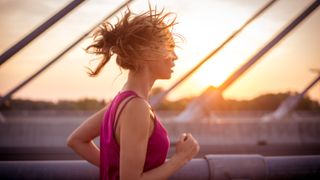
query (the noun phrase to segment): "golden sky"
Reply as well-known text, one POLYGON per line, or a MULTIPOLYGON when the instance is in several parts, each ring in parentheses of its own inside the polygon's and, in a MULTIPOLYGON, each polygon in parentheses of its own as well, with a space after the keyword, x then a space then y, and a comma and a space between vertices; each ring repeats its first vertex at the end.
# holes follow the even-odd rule
MULTIPOLYGON (((317 75, 308 69, 313 68, 320 68, 320 10, 318 9, 283 39, 228 89, 224 93, 224 98, 241 99, 250 99, 262 94, 292 91, 301 92, 317 75)), ((269 1, 258 0, 202 0, 198 1, 188 0, 159 0, 150 2, 160 8, 177 13, 178 24, 173 31, 184 36, 186 41, 180 44, 181 48, 176 50, 179 57, 171 80, 158 80, 154 86, 160 86, 167 88, 221 43, 257 11, 269 1)), ((233 72, 243 64, 266 44, 294 18, 306 8, 313 0, 282 0, 276 3, 261 16, 253 22, 230 43, 192 76, 169 95, 169 99, 174 100, 182 97, 199 95, 208 85, 218 86, 233 72)), ((84 3, 52 27, 0 67, 0 94, 5 94, 52 59, 61 51, 78 38, 101 21, 106 15, 123 2, 116 0, 92 0, 84 3)), ((121 72, 113 60, 108 63, 99 77, 91 78, 86 75, 84 67, 89 65, 89 60, 95 57, 87 55, 82 49, 91 41, 87 39, 73 49, 47 70, 14 95, 14 97, 29 98, 39 100, 76 99, 86 97, 109 99, 120 90, 126 79, 126 71, 121 72)), ((33 0, 0 0, 0 54, 42 23, 70 1, 52 0, 41 1, 33 0)), ((132 11, 138 13, 148 9, 147 1, 137 0, 130 7, 132 11)), ((307 93, 311 98, 320 101, 320 82, 307 93)))

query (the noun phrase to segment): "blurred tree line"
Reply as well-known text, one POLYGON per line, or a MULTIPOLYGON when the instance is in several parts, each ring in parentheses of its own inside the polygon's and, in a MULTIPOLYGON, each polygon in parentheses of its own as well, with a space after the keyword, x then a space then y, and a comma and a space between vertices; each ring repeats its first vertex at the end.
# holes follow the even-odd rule
MULTIPOLYGON (((13 99, 0 108, 0 110, 42 110, 46 109, 59 110, 96 110, 100 109, 105 106, 108 102, 104 100, 99 100, 91 98, 84 98, 77 100, 73 101, 69 100, 59 100, 58 102, 42 101, 34 101, 26 99, 13 99)), ((290 96, 296 95, 298 93, 290 92, 284 93, 274 93, 264 94, 250 100, 240 100, 224 99, 222 96, 209 106, 213 111, 240 111, 253 110, 271 111, 277 109, 281 102, 290 96)), ((183 98, 176 101, 172 101, 164 100, 159 106, 156 110, 169 110, 180 111, 184 110, 189 103, 197 97, 186 97, 188 98, 183 98)), ((320 103, 305 96, 299 103, 295 110, 301 110, 320 111, 320 103)), ((151 97, 156 94, 163 92, 162 88, 157 87, 152 89, 151 97)))
MULTIPOLYGON (((208 106, 214 111, 250 111, 254 110, 261 111, 271 111, 276 110, 281 103, 290 96, 294 96, 299 93, 293 92, 286 92, 284 93, 273 93, 263 94, 250 100, 241 100, 225 99, 221 96, 208 106)), ((160 105, 158 109, 165 110, 182 110, 186 108, 188 104, 197 97, 186 97, 188 98, 183 98, 176 101, 170 101, 164 100, 160 105)), ((308 96, 304 96, 302 100, 298 104, 295 110, 301 110, 320 111, 320 102, 313 100, 308 96)), ((164 90, 160 88, 155 88, 151 94, 153 95, 159 93, 164 90)))
POLYGON ((91 98, 84 98, 75 101, 69 100, 59 100, 58 102, 44 101, 36 101, 25 99, 13 99, 8 102, 5 103, 5 105, 0 107, 0 110, 52 110, 96 110, 101 108, 105 106, 106 102, 103 100, 98 100, 91 98))

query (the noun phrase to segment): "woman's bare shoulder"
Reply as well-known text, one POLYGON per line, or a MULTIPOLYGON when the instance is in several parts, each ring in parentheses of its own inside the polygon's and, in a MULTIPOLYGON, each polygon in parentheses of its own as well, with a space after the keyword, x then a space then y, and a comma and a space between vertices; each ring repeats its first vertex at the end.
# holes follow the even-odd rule
POLYGON ((131 114, 134 115, 148 115, 149 111, 149 106, 147 102, 143 99, 139 97, 135 97, 135 98, 130 99, 125 108, 126 112, 131 114))
POLYGON ((137 97, 129 100, 122 113, 123 113, 120 117, 120 118, 131 119, 127 121, 130 123, 131 122, 137 125, 138 124, 142 125, 141 124, 141 123, 145 124, 149 119, 150 115, 149 110, 149 105, 144 99, 137 97))

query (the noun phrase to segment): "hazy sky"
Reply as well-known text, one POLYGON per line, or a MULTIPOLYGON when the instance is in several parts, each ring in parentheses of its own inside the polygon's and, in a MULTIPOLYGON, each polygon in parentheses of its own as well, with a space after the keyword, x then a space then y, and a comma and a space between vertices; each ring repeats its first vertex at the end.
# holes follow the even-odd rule
MULTIPOLYGON (((250 99, 262 94, 292 91, 301 91, 318 76, 308 69, 313 68, 320 68, 320 11, 318 8, 305 20, 248 71, 224 93, 224 98, 241 99, 250 99)), ((182 48, 176 50, 179 57, 171 80, 157 81, 154 86, 168 87, 184 74, 221 43, 257 11, 269 1, 258 0, 195 0, 160 0, 150 2, 154 5, 176 13, 178 23, 173 31, 184 36, 186 41, 178 45, 182 48)), ((209 85, 217 86, 258 51, 313 1, 309 0, 280 0, 261 16, 253 22, 239 35, 195 74, 170 94, 169 99, 174 100, 182 97, 198 95, 209 85)), ((56 56, 84 33, 95 26, 109 13, 123 2, 118 0, 91 0, 84 3, 0 67, 0 94, 5 94, 56 56)), ((76 99, 86 97, 110 99, 121 88, 125 81, 127 71, 120 72, 113 59, 108 63, 99 77, 89 78, 85 72, 85 66, 89 66, 89 60, 95 57, 87 55, 82 49, 91 41, 87 39, 78 45, 42 74, 14 95, 14 97, 29 98, 39 100, 76 99)), ((62 0, 0 0, 0 54, 42 23, 70 1, 62 0)), ((132 11, 138 13, 148 9, 148 1, 138 0, 130 5, 132 11)), ((320 101, 320 82, 307 93, 313 99, 320 101)), ((93 62, 91 68, 97 63, 93 62)))

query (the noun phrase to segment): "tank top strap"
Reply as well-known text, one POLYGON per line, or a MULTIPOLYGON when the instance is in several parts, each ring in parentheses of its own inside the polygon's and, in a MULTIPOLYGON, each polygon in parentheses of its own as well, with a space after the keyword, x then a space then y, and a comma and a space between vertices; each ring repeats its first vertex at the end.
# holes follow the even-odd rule
MULTIPOLYGON (((119 92, 116 99, 116 105, 113 116, 112 120, 113 119, 114 119, 113 126, 113 132, 116 132, 116 128, 118 123, 118 119, 124 108, 131 99, 136 98, 140 98, 144 100, 143 98, 138 95, 134 91, 130 90, 125 90, 127 91, 119 92), (126 100, 123 105, 119 111, 118 116, 117 115, 117 111, 118 107, 123 100, 126 100)), ((150 116, 154 121, 156 118, 156 116, 154 117, 151 116, 151 113, 150 116)), ((155 115, 155 113, 151 107, 150 108, 154 115, 155 115)))
MULTIPOLYGON (((116 131, 116 127, 118 123, 118 119, 123 110, 126 105, 131 99, 139 97, 140 96, 131 95, 128 99, 126 98, 123 99, 127 99, 124 103, 120 110, 117 117, 116 114, 117 116, 116 112, 118 111, 115 111, 114 114, 114 124, 113 128, 114 132, 116 131)), ((118 106, 120 104, 119 102, 118 106)), ((117 108, 115 109, 117 110, 117 108)))

